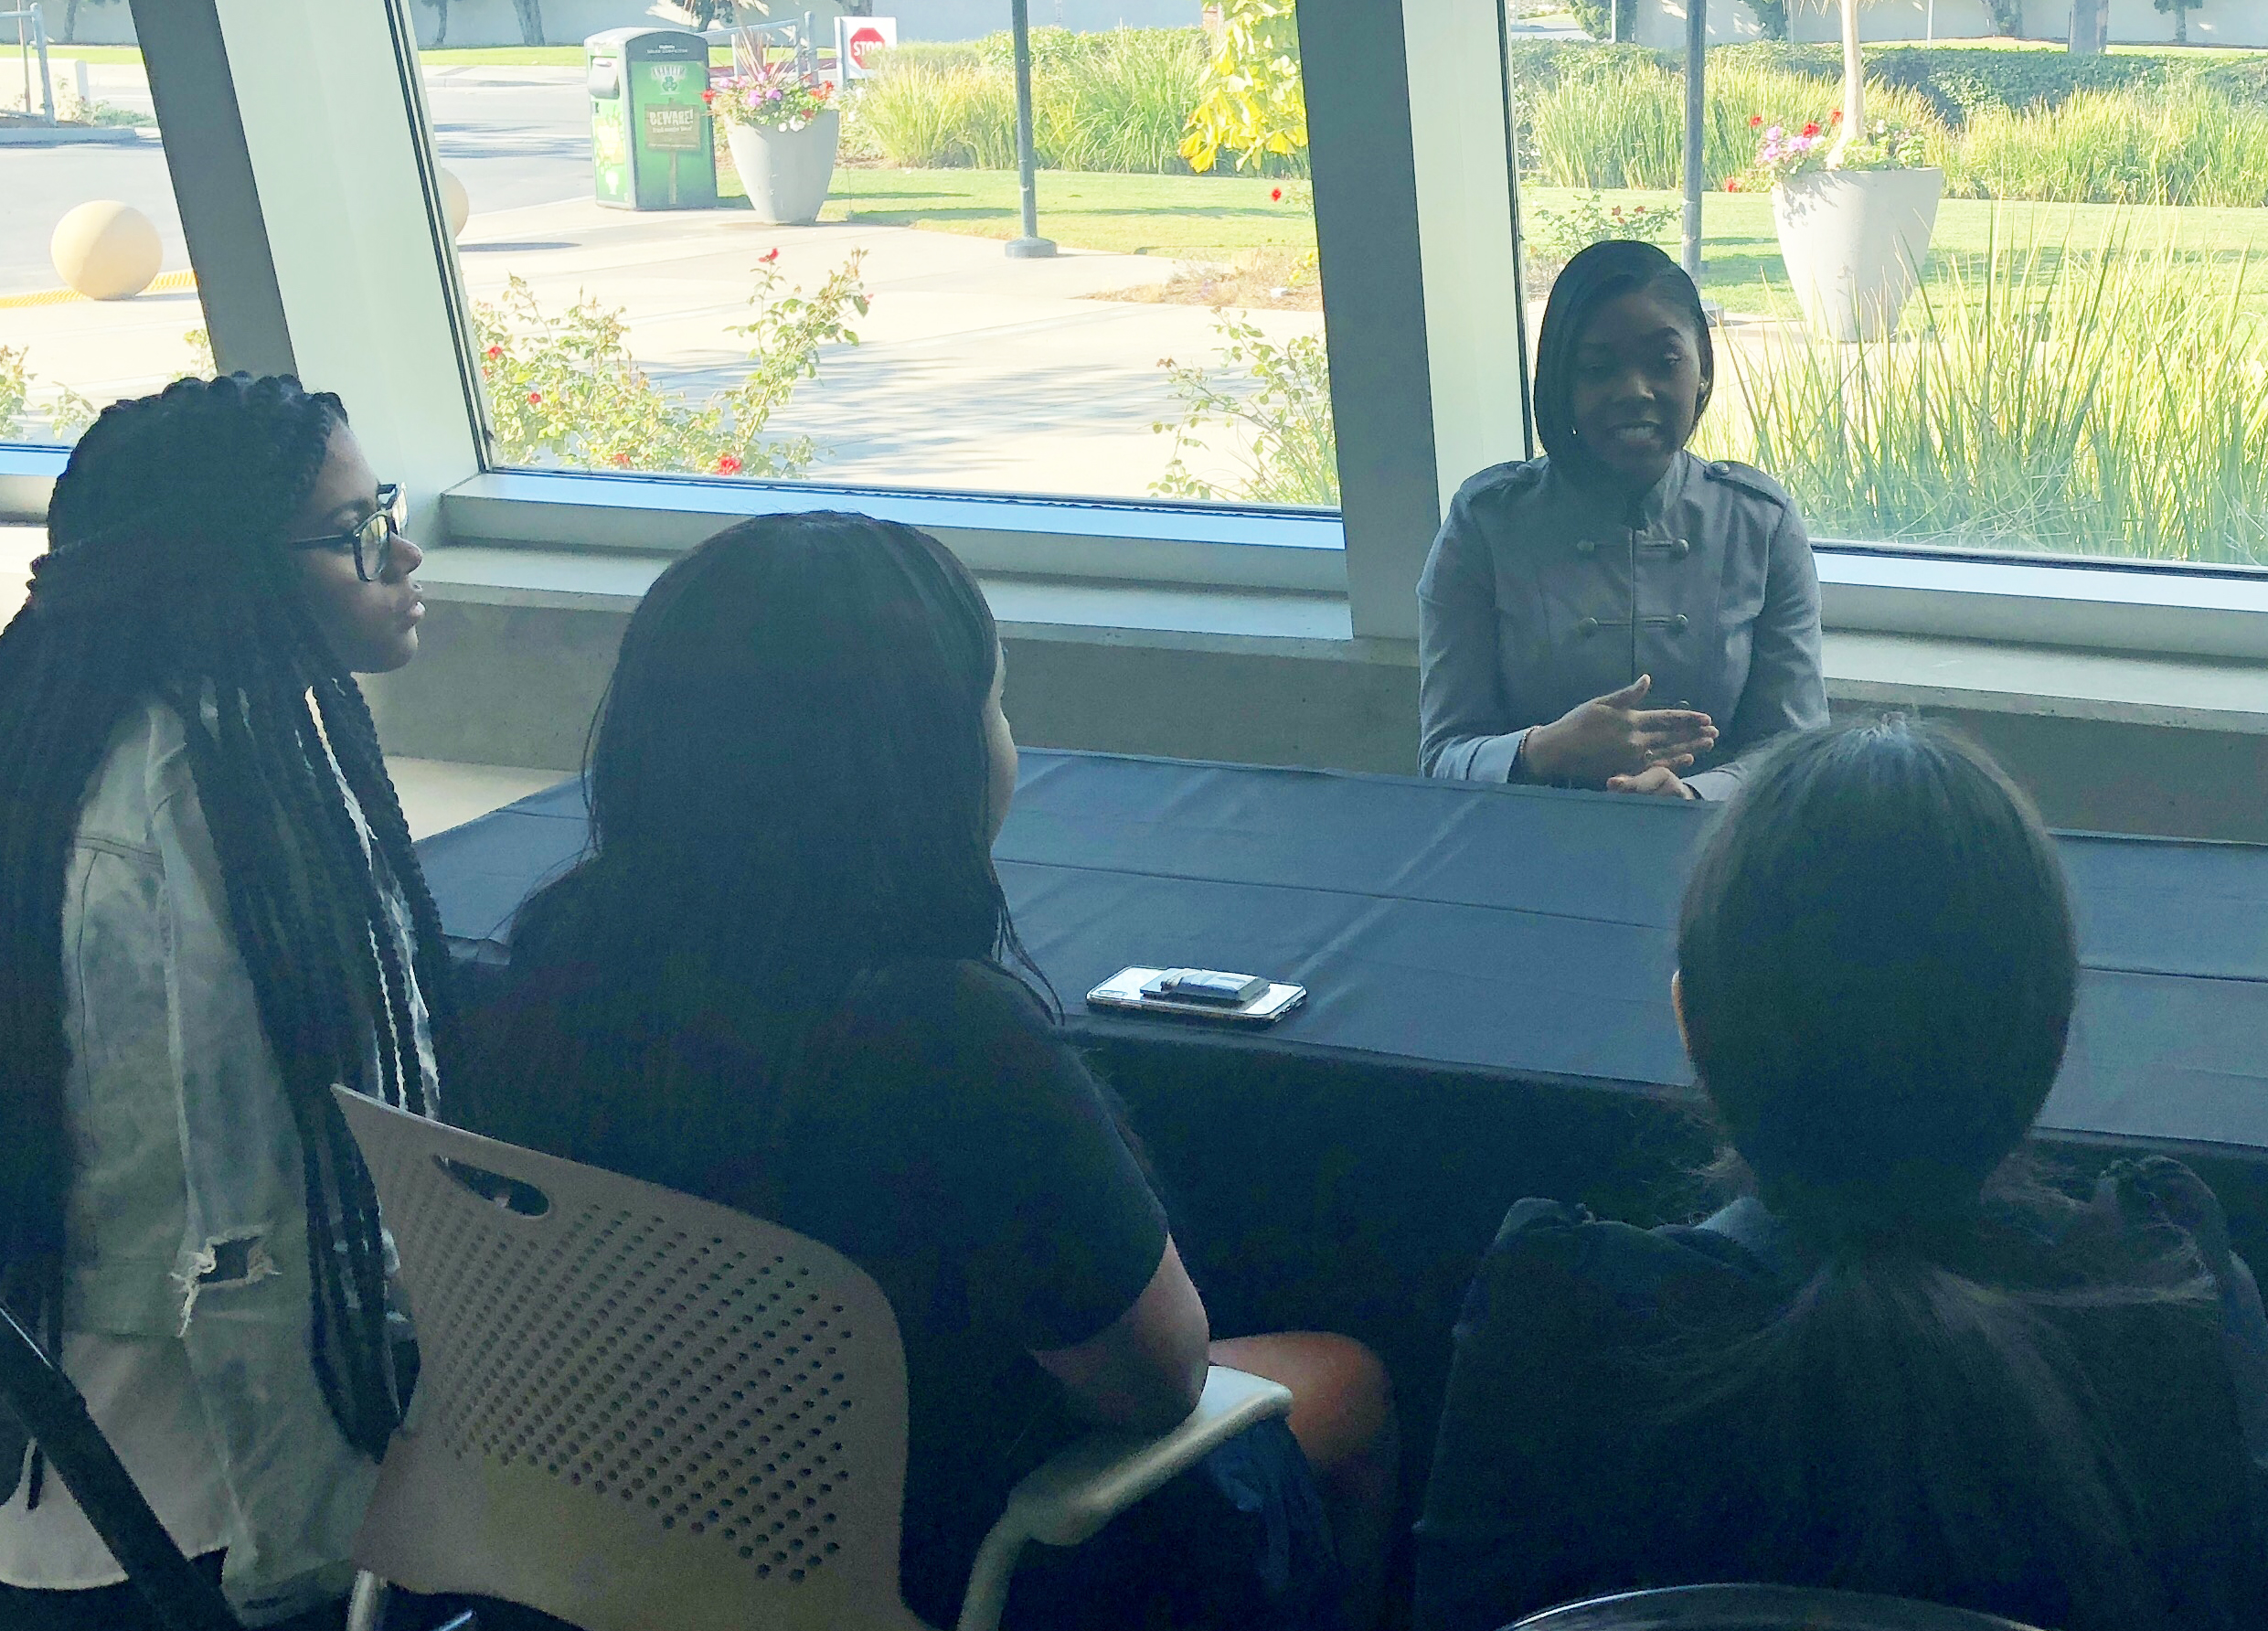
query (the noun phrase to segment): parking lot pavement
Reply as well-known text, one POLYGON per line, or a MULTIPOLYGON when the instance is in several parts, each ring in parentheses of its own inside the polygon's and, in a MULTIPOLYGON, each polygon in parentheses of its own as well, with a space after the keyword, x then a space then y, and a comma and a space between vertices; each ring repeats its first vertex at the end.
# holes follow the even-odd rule
MULTIPOLYGON (((658 384, 699 398, 730 386, 745 368, 746 342, 729 330, 747 320, 761 256, 776 249, 783 283, 812 289, 857 252, 871 309, 853 325, 861 344, 826 348, 816 380, 805 382, 769 427, 782 435, 810 434, 827 451, 813 476, 842 482, 1123 497, 1145 496, 1170 460, 1173 440, 1152 426, 1179 417, 1162 362, 1207 360, 1219 348, 1214 314, 1197 306, 1096 297, 1171 279, 1177 263, 1162 258, 1070 251, 1049 261, 1009 261, 995 240, 866 224, 769 227, 739 211, 645 214, 605 209, 584 198, 474 215, 457 250, 468 299, 493 303, 514 274, 526 280, 548 313, 587 297, 625 312, 630 350, 658 384)), ((28 347, 34 372, 101 400, 153 389, 190 366, 186 333, 203 323, 195 293, 184 291, 108 304, 64 298, 0 306, 0 344, 28 347)), ((1188 462, 1199 474, 1233 481, 1240 442, 1217 431, 1188 462)), ((1262 311, 1251 318, 1279 340, 1321 329, 1316 314, 1262 311)))
MULTIPOLYGON (((761 256, 776 248, 784 283, 812 289, 857 251, 872 309, 854 325, 861 344, 831 347, 770 429, 813 436, 828 451, 812 475, 842 482, 1129 497, 1146 496, 1172 456, 1172 438, 1152 428, 1180 417, 1163 361, 1204 362, 1220 347, 1214 314, 1196 305, 1098 298, 1172 279, 1177 263, 1165 258, 1068 251, 1050 261, 1008 261, 996 240, 859 223, 772 228, 739 210, 638 213, 602 208, 590 198, 588 101, 579 69, 430 67, 423 77, 439 157, 465 183, 475 211, 457 248, 468 299, 492 302, 516 273, 551 313, 586 296, 624 312, 632 354, 659 384, 700 398, 736 383, 746 365, 746 342, 729 329, 747 321, 761 256)), ((186 261, 162 149, 152 140, 137 147, 0 152, 0 346, 27 348, 34 375, 102 401, 155 388, 191 366, 186 334, 203 324, 195 292, 180 287, 186 261), (144 209, 158 226, 171 278, 133 301, 96 304, 61 295, 46 251, 54 221, 91 197, 117 197, 144 209)), ((147 87, 136 67, 95 65, 88 72, 97 100, 148 112, 147 87)), ((1219 430, 1187 461, 1198 474, 1233 482, 1240 442, 1219 430)), ((1316 314, 1266 311, 1250 316, 1276 339, 1321 330, 1316 314)))

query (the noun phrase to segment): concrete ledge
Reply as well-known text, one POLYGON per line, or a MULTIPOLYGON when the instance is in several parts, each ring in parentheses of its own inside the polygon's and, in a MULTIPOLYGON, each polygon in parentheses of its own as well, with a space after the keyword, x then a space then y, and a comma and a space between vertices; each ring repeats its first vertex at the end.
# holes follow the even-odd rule
MULTIPOLYGON (((1352 638, 1344 600, 1331 595, 985 576, 1009 662, 1006 701, 1020 740, 1038 745, 1407 773, 1415 772, 1417 670, 1412 643, 1352 638)), ((1838 716, 1901 709, 1950 720, 1991 748, 2060 826, 2268 842, 2268 663, 2189 659, 1830 629, 1826 652, 1831 703, 1838 716)), ((389 752, 421 758, 564 771, 578 767, 628 618, 666 558, 461 547, 437 551, 428 570, 424 656, 409 669, 367 684, 389 752)))
POLYGON ((0 147, 47 147, 78 145, 158 144, 161 139, 156 126, 48 126, 35 124, 0 123, 0 147))
POLYGON ((1840 702, 2024 715, 2166 729, 2268 735, 2268 663, 2220 658, 2185 658, 1829 629, 1825 652, 1831 699, 1840 702))

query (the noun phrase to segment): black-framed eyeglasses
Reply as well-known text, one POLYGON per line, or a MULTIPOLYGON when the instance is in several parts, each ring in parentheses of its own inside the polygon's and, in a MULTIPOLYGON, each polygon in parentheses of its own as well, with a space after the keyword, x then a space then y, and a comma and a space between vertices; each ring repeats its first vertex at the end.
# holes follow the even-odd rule
POLYGON ((365 583, 378 581, 389 567, 394 541, 403 535, 407 517, 406 495, 399 485, 388 484, 378 487, 378 509, 354 528, 327 536, 289 540, 286 547, 293 549, 324 549, 351 551, 358 579, 365 583))

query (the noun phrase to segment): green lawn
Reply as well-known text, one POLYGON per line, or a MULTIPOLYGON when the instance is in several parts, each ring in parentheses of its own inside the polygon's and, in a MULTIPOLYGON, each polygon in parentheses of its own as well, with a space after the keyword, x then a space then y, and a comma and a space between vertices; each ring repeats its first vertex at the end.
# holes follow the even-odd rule
MULTIPOLYGON (((1145 176, 1042 171, 1036 179, 1041 233, 1069 247, 1192 258, 1262 246, 1311 247, 1314 225, 1300 189, 1292 189, 1284 202, 1270 198, 1284 184, 1253 177, 1145 176)), ((1006 240, 1019 230, 1019 193, 1014 172, 838 167, 824 218, 953 231, 1006 240)))
MULTIPOLYGON (((1256 246, 1312 247, 1313 222, 1300 199, 1271 201, 1274 183, 1263 179, 1041 172, 1037 179, 1041 231, 1067 246, 1200 259, 1256 246)), ((1989 247, 1996 211, 2003 240, 2087 246, 2120 230, 2134 250, 2154 249, 2170 229, 2184 251, 2233 269, 2244 263, 2247 304, 2268 313, 2268 210, 2050 205, 1948 199, 1942 205, 1933 245, 1933 260, 1980 266, 1989 247)), ((912 171, 839 167, 825 218, 910 226, 1006 240, 1017 230, 1017 188, 1013 173, 968 170, 912 171)), ((1712 194, 1704 200, 1704 281, 1709 296, 1737 311, 1768 311, 1785 299, 1785 282, 1767 197, 1712 194)), ((1569 189, 1525 187, 1522 207, 1531 213, 1565 208, 1578 195, 1569 189)), ((1609 203, 1676 205, 1672 193, 1610 192, 1609 203)))

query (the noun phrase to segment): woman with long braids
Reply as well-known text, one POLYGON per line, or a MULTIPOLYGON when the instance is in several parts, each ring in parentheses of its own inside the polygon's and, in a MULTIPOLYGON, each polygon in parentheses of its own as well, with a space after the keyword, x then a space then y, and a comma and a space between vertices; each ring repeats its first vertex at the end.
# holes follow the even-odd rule
MULTIPOLYGON (((399 668, 417 651, 419 549, 401 536, 399 498, 366 464, 335 397, 240 374, 114 404, 86 432, 56 485, 27 602, 0 635, 0 1299, 58 1357, 175 1540, 212 1571, 249 1624, 335 1621, 349 1576, 344 1560, 404 1392, 389 1326, 385 1242, 369 1184, 331 1096, 339 1082, 424 1114, 435 1111, 444 951, 355 673, 399 668)), ((0 1418, 0 1627, 135 1626, 143 1612, 77 1506, 11 1418, 0 1418)))

